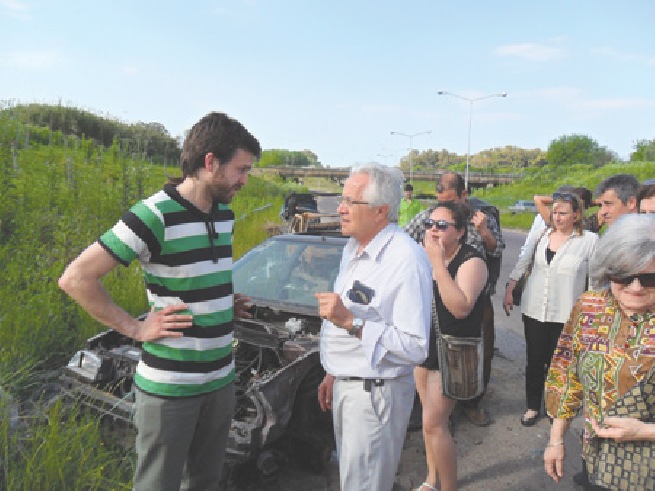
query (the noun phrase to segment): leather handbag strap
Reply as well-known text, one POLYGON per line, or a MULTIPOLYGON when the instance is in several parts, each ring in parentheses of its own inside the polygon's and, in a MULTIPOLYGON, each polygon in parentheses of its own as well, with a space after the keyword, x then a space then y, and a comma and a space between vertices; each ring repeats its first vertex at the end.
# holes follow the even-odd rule
POLYGON ((437 337, 437 338, 441 338, 441 333, 439 325, 438 317, 436 309, 436 303, 434 293, 432 295, 431 310, 432 308, 432 328, 435 333, 436 333, 437 337))
POLYGON ((536 252, 539 244, 542 239, 546 233, 548 229, 548 227, 547 227, 540 233, 539 237, 535 243, 534 247, 532 251, 531 257, 525 272, 524 274, 526 278, 530 275, 533 268, 536 256, 536 252))

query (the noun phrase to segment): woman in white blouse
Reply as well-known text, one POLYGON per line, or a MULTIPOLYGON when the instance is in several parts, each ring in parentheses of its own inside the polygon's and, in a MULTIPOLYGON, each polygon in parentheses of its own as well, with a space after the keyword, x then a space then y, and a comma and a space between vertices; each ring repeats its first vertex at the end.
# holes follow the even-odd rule
POLYGON ((588 288, 589 261, 594 253, 598 237, 595 233, 583 230, 584 207, 579 197, 571 193, 554 193, 550 226, 538 239, 537 243, 530 244, 526 253, 519 260, 511 273, 503 304, 507 315, 512 308, 512 292, 517 282, 532 263, 532 269, 526 282, 521 304, 526 342, 526 395, 527 409, 521 418, 523 426, 533 426, 539 418, 546 374, 561 331, 577 298, 588 288))

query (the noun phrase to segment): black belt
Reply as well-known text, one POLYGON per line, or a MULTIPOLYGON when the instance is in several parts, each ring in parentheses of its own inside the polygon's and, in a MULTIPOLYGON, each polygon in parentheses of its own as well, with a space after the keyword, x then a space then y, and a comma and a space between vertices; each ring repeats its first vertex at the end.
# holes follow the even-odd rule
POLYGON ((372 386, 379 387, 384 386, 385 379, 375 378, 366 378, 351 376, 353 377, 337 377, 338 380, 347 381, 356 381, 363 382, 363 387, 366 392, 371 392, 372 386))

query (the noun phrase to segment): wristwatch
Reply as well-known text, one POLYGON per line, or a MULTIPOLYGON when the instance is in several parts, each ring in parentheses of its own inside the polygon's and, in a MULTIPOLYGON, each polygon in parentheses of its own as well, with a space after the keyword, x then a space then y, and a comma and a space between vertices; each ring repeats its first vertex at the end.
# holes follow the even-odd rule
POLYGON ((348 333, 352 336, 358 337, 363 327, 365 322, 363 319, 359 318, 354 318, 352 322, 352 326, 349 330, 348 328, 348 333))

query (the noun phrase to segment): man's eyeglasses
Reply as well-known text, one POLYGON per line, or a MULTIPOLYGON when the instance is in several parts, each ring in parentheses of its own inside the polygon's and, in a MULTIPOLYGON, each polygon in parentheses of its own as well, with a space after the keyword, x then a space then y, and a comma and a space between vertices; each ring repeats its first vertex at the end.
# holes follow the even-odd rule
POLYGON ((436 226, 437 229, 442 231, 447 230, 449 226, 455 227, 456 225, 455 223, 444 220, 440 220, 426 219, 424 222, 425 229, 427 230, 431 229, 436 226))
POLYGON ((610 280, 615 283, 626 286, 631 284, 637 278, 642 287, 655 287, 655 273, 641 273, 637 274, 628 276, 610 276, 610 280))
POLYGON ((355 200, 349 197, 343 196, 338 196, 337 198, 337 202, 338 206, 342 204, 347 207, 349 208, 353 205, 367 205, 371 204, 367 201, 357 200, 355 200))

